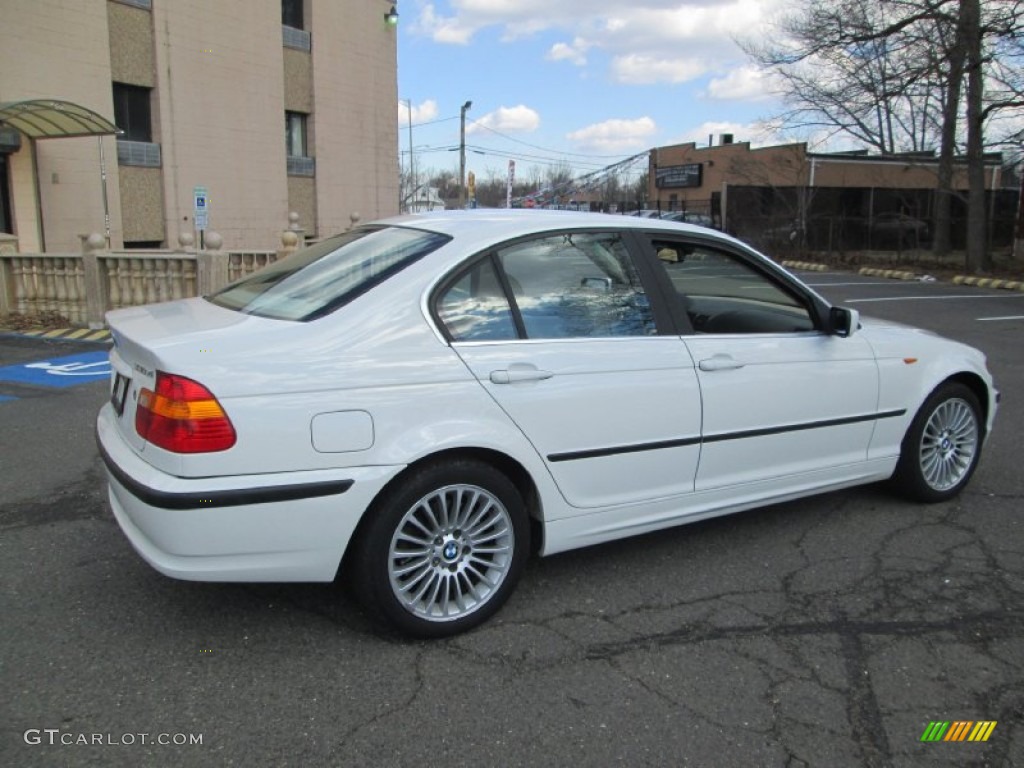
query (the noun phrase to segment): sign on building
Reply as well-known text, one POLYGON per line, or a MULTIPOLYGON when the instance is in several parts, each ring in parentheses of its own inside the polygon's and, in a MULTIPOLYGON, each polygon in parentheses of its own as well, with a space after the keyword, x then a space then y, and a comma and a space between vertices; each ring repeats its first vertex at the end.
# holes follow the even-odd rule
POLYGON ((677 188, 700 187, 702 183, 702 171, 703 165, 699 163, 693 163, 674 166, 669 166, 657 168, 655 182, 657 188, 677 188))

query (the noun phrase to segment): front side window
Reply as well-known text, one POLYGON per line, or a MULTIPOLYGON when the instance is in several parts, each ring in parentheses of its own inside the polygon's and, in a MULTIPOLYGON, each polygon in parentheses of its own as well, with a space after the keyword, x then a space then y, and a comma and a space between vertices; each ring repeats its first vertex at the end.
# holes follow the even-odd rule
POLYGON ((658 259, 683 304, 695 332, 729 334, 808 332, 816 329, 813 316, 804 302, 780 284, 733 256, 704 246, 670 241, 655 241, 653 245, 658 259))
POLYGON ((275 263, 206 297, 215 304, 244 313, 285 320, 312 320, 330 313, 383 282, 409 265, 448 242, 448 236, 417 230, 393 227, 363 227, 326 240, 275 263))

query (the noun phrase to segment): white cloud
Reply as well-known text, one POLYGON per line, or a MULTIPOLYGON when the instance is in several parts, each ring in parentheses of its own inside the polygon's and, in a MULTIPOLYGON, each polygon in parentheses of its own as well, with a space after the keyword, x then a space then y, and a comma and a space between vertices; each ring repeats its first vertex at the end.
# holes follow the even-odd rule
POLYGON ((651 143, 650 139, 657 130, 657 126, 652 118, 646 116, 635 119, 613 119, 598 123, 567 134, 568 139, 575 142, 585 151, 621 153, 636 149, 642 149, 651 143))
POLYGON ((706 121, 679 134, 668 140, 667 144, 695 143, 699 146, 707 146, 709 136, 715 145, 720 144, 722 134, 732 134, 735 143, 749 142, 753 148, 806 140, 806 137, 796 137, 782 131, 778 123, 770 121, 757 121, 749 123, 742 123, 726 121, 706 121))
POLYGON ((587 62, 586 52, 592 45, 584 39, 577 36, 571 43, 558 42, 552 46, 547 55, 547 59, 554 61, 559 61, 566 60, 577 66, 584 66, 587 62))
POLYGON ((623 56, 619 56, 614 59, 611 66, 613 78, 618 82, 628 84, 651 84, 659 82, 679 83, 694 79, 705 73, 709 67, 701 60, 681 58, 661 58, 644 54, 630 54, 623 56))
POLYGON ((514 107, 501 107, 468 124, 466 130, 467 134, 479 133, 486 129, 490 129, 504 133, 528 133, 536 130, 540 124, 540 116, 536 111, 524 105, 519 105, 514 107))
POLYGON ((623 83, 683 82, 709 70, 746 60, 733 40, 759 27, 776 11, 792 0, 632 0, 628 3, 616 0, 449 0, 440 13, 441 0, 423 5, 414 29, 440 43, 467 44, 478 31, 491 27, 497 28, 505 42, 547 30, 561 30, 574 41, 556 43, 547 52, 548 60, 568 60, 580 67, 588 63, 586 52, 590 47, 606 51, 613 59, 612 77, 623 83))
POLYGON ((770 76, 756 67, 748 65, 744 65, 732 70, 722 77, 714 78, 709 82, 708 87, 704 95, 708 98, 718 100, 731 100, 754 101, 771 99, 777 95, 777 89, 770 76))
POLYGON ((443 17, 437 15, 434 5, 428 3, 421 11, 419 18, 413 22, 411 29, 414 33, 426 35, 439 43, 465 45, 469 43, 474 33, 480 28, 464 21, 459 16, 443 17))
MULTIPOLYGON (((433 100, 427 100, 418 105, 412 104, 412 122, 414 126, 419 123, 428 122, 436 119, 438 114, 438 108, 437 103, 433 100)), ((406 101, 400 101, 398 105, 399 126, 408 126, 409 122, 409 108, 406 101)))

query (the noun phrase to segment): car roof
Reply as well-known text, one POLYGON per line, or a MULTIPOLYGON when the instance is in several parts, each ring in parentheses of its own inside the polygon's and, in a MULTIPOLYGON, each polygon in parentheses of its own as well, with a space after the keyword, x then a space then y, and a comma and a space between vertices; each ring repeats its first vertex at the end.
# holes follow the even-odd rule
POLYGON ((602 228, 648 230, 660 230, 706 234, 707 229, 680 222, 629 215, 538 209, 476 209, 461 211, 426 212, 382 219, 374 223, 423 229, 459 238, 500 240, 546 230, 553 230, 569 228, 588 229, 602 228))

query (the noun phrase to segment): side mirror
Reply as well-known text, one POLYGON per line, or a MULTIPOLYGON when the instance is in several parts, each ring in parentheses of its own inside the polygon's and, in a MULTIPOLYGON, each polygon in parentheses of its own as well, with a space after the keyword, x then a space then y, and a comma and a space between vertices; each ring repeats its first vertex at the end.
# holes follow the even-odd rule
POLYGON ((831 307, 829 314, 829 334, 841 337, 849 337, 853 335, 859 327, 860 323, 859 318, 859 311, 842 307, 831 307))

